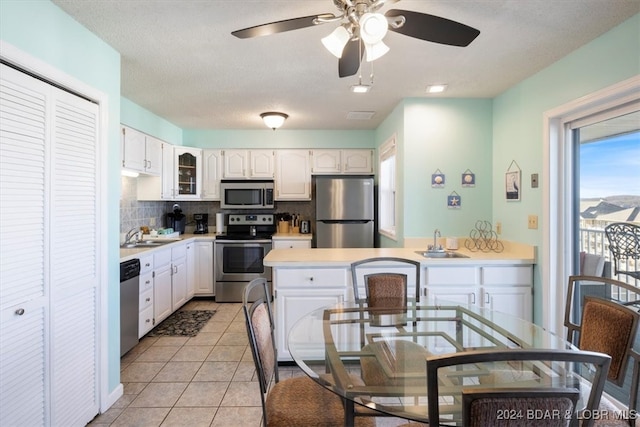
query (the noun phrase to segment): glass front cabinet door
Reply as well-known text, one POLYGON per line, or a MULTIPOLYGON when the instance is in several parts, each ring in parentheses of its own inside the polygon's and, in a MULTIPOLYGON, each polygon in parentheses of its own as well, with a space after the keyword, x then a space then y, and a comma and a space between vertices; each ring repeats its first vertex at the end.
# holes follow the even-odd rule
POLYGON ((202 150, 184 147, 174 147, 175 183, 175 199, 200 199, 202 190, 202 150))

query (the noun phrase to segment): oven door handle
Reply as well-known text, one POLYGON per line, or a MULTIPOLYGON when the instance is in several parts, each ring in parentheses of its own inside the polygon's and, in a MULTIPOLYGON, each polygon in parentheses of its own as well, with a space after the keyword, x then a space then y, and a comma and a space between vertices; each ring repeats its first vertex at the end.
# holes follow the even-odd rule
POLYGON ((266 239, 244 240, 226 240, 218 239, 214 241, 217 244, 221 244, 229 246, 235 245, 252 246, 271 244, 273 240, 266 239))

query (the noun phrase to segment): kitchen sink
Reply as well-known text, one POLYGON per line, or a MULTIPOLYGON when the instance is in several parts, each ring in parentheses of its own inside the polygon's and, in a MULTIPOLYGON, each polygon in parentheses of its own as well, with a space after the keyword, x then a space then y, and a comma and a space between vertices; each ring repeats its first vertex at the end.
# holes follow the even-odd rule
POLYGON ((421 255, 427 258, 469 258, 469 256, 461 254, 457 252, 439 251, 416 251, 416 253, 421 255))

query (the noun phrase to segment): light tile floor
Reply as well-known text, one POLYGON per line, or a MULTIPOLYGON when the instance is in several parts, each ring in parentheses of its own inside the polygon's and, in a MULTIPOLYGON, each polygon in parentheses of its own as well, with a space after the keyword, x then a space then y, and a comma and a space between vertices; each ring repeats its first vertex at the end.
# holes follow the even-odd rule
MULTIPOLYGON (((260 426, 262 422, 262 412, 259 388, 240 303, 219 303, 206 299, 197 299, 189 302, 182 309, 207 309, 218 311, 195 337, 146 337, 121 359, 121 381, 124 387, 124 394, 109 410, 95 418, 89 425, 97 427, 106 426, 131 426, 142 427, 175 426, 203 427, 260 426)), ((406 423, 406 420, 386 417, 376 418, 377 427, 390 427, 406 423)), ((305 374, 295 366, 279 367, 280 379, 305 374)))

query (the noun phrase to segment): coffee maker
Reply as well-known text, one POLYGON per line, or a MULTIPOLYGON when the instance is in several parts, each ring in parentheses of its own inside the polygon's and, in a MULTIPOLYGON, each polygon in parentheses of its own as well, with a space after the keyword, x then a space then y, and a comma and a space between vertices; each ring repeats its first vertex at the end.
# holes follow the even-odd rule
POLYGON ((195 227, 194 234, 207 234, 208 232, 208 214, 204 213, 200 213, 198 214, 194 214, 194 219, 196 223, 195 227))
POLYGON ((165 228, 171 228, 180 234, 184 234, 185 230, 186 218, 178 204, 173 204, 173 212, 166 214, 165 221, 165 228))

